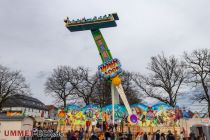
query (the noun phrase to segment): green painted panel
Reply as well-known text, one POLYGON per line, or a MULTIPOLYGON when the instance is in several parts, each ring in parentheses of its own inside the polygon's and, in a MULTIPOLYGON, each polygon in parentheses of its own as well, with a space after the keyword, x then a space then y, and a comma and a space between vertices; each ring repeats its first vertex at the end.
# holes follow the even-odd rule
POLYGON ((112 56, 109 49, 108 48, 108 47, 100 31, 101 30, 91 30, 91 32, 92 34, 98 49, 100 55, 103 62, 103 63, 107 61, 112 60, 112 56))

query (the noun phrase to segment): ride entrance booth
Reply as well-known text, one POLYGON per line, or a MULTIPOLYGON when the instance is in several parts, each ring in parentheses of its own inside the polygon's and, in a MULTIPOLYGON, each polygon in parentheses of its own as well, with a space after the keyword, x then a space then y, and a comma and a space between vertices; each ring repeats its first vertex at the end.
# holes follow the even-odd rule
POLYGON ((208 140, 210 139, 210 123, 209 118, 204 118, 206 119, 202 119, 201 122, 196 124, 192 125, 192 127, 190 127, 190 132, 193 132, 194 133, 196 137, 201 136, 203 136, 203 134, 206 138, 208 140))

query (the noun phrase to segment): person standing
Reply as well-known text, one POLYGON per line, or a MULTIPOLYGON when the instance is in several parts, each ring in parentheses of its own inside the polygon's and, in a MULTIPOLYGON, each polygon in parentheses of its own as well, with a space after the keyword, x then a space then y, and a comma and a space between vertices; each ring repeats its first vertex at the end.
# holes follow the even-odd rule
POLYGON ((128 121, 127 128, 128 126, 128 134, 132 133, 131 132, 131 125, 128 121))
POLYGON ((147 138, 149 139, 147 140, 152 140, 153 135, 149 132, 147 138))
POLYGON ((167 136, 166 135, 166 140, 175 140, 175 138, 173 134, 172 134, 170 130, 169 129, 167 136))
POLYGON ((83 140, 84 134, 84 129, 82 128, 80 128, 79 135, 79 140, 83 140))
POLYGON ((196 137, 194 132, 191 132, 189 136, 190 136, 189 139, 190 140, 196 140, 196 137))
POLYGON ((107 132, 106 130, 105 135, 105 140, 110 140, 111 138, 111 136, 108 130, 107 132))
POLYGON ((115 122, 114 125, 115 132, 117 132, 118 124, 119 123, 115 122))
POLYGON ((103 121, 102 125, 103 127, 103 131, 105 132, 107 130, 106 125, 106 121, 103 121))
POLYGON ((144 140, 143 137, 143 132, 141 132, 140 135, 140 140, 144 140))
POLYGON ((78 131, 74 131, 72 135, 71 140, 78 140, 78 131))
POLYGON ((184 140, 184 135, 183 130, 180 134, 180 140, 184 140))
POLYGON ((136 138, 136 140, 144 140, 144 137, 143 132, 138 132, 136 138))
POLYGON ((160 140, 160 130, 157 130, 156 134, 155 135, 155 140, 160 140))
POLYGON ((99 139, 95 132, 93 132, 92 135, 89 140, 99 140, 99 139))
POLYGON ((94 133, 95 129, 97 123, 97 120, 95 118, 92 122, 92 130, 94 133))
POLYGON ((141 136, 139 132, 138 131, 136 138, 136 140, 141 140, 141 136))
POLYGON ((72 136, 72 132, 71 134, 70 129, 67 133, 67 140, 71 140, 72 136))
POLYGON ((143 136, 143 140, 148 140, 147 133, 145 132, 143 136))
POLYGON ((202 133, 201 136, 202 140, 207 140, 207 139, 204 133, 202 133))
POLYGON ((89 135, 88 131, 85 131, 84 139, 86 140, 89 139, 89 135))
POLYGON ((120 126, 120 132, 122 132, 123 133, 124 121, 125 120, 121 119, 120 126))
POLYGON ((165 135, 166 134, 162 133, 161 134, 160 140, 166 140, 165 135))

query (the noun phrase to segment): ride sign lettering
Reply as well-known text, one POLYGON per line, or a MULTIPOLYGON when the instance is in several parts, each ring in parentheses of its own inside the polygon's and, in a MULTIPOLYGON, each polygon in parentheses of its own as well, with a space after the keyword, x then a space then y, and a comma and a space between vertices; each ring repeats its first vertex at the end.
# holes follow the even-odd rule
POLYGON ((103 77, 108 79, 111 78, 112 78, 118 75, 122 72, 121 65, 119 60, 115 58, 115 59, 110 60, 98 66, 99 75, 103 77))

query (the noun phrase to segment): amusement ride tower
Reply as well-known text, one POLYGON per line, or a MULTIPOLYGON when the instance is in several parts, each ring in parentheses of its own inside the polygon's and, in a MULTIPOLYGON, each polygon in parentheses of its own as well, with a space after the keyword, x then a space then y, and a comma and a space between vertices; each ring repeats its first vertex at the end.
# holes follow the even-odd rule
POLYGON ((101 28, 116 27, 117 25, 115 21, 119 20, 118 16, 115 12, 114 14, 105 15, 105 16, 96 17, 88 19, 82 18, 84 19, 71 20, 70 21, 68 17, 63 21, 65 22, 65 26, 72 32, 88 30, 90 30, 97 46, 101 59, 103 63, 102 64, 98 66, 98 71, 100 76, 112 81, 111 87, 112 101, 112 115, 113 119, 112 120, 114 124, 114 106, 115 104, 119 104, 119 94, 124 104, 129 115, 129 119, 131 123, 135 123, 137 121, 136 118, 137 118, 134 113, 133 115, 132 112, 126 97, 121 83, 121 79, 119 75, 122 71, 120 62, 117 58, 113 58, 109 49, 99 29, 101 28))

